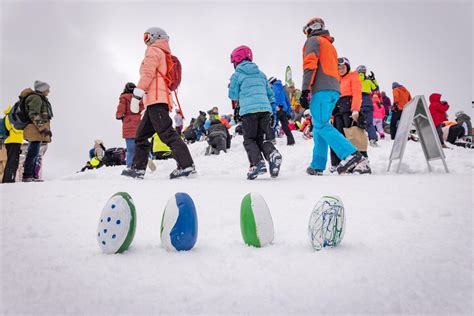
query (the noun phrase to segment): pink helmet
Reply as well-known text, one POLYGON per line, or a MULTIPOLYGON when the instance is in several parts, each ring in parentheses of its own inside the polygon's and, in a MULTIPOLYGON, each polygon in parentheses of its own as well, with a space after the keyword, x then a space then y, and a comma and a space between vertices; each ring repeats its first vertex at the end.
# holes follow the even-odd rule
POLYGON ((238 64, 244 60, 247 60, 252 61, 253 59, 253 55, 251 49, 247 46, 243 45, 234 49, 231 54, 231 63, 238 64))

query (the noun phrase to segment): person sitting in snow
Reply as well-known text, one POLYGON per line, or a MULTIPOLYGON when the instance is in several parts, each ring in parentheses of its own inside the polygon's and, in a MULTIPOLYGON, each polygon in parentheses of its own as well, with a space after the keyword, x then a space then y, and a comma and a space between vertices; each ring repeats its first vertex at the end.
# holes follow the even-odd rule
POLYGON ((453 145, 466 148, 472 148, 472 142, 463 140, 464 134, 464 127, 456 122, 450 121, 446 121, 441 124, 442 134, 444 141, 446 141, 453 145))
POLYGON ((95 169, 99 168, 103 166, 103 161, 102 161, 104 157, 106 149, 104 145, 102 140, 95 140, 94 147, 90 150, 89 155, 90 159, 86 164, 80 171, 80 172, 84 172, 86 170, 95 169))
POLYGON ((218 119, 213 119, 210 124, 207 131, 207 140, 209 145, 206 151, 206 155, 214 154, 215 155, 219 155, 220 151, 226 152, 230 147, 231 140, 231 136, 228 131, 227 127, 218 119))

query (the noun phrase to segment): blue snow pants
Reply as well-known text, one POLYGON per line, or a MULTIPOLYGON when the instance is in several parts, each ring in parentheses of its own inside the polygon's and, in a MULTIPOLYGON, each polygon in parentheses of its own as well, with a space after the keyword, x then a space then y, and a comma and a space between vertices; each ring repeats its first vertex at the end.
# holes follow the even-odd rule
POLYGON ((364 117, 366 122, 366 124, 365 128, 368 134, 369 138, 369 140, 376 140, 378 139, 373 121, 373 112, 374 112, 372 100, 370 94, 366 93, 362 93, 362 100, 361 111, 360 111, 364 117))
POLYGON ((341 160, 345 159, 348 155, 355 153, 357 150, 341 133, 330 124, 330 118, 340 94, 339 92, 331 90, 324 90, 313 93, 310 106, 313 123, 313 139, 314 143, 312 160, 311 164, 311 168, 319 170, 325 170, 326 166, 329 146, 341 160))

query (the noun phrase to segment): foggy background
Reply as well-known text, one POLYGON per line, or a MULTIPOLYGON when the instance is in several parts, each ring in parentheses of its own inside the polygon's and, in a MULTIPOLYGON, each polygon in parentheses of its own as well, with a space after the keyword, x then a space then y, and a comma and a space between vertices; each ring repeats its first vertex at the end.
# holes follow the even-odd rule
POLYGON ((302 47, 306 39, 301 29, 310 17, 319 16, 325 20, 327 28, 335 38, 335 45, 339 55, 349 57, 353 69, 362 63, 374 72, 382 90, 392 98, 391 83, 396 81, 406 86, 412 95, 423 94, 427 99, 432 92, 440 92, 450 105, 449 118, 453 120, 455 111, 463 110, 472 116, 471 102, 474 89, 472 74, 474 70, 472 62, 473 44, 472 21, 473 6, 471 1, 387 1, 277 2, 263 1, 258 3, 241 1, 201 2, 178 1, 173 2, 101 1, 1 1, 1 47, 0 106, 2 110, 15 103, 21 90, 33 85, 34 80, 47 81, 51 86, 50 98, 54 114, 52 124, 53 140, 44 159, 44 178, 49 179, 72 173, 80 169, 88 159, 88 150, 92 147, 94 139, 102 139, 106 147, 126 146, 121 136, 121 122, 114 119, 119 96, 126 82, 139 80, 139 67, 144 55, 143 33, 149 26, 163 27, 169 34, 172 53, 180 58, 183 68, 183 80, 179 90, 179 96, 186 120, 185 127, 200 109, 206 111, 213 106, 218 106, 221 114, 232 113, 230 102, 227 98, 227 85, 233 70, 230 60, 230 52, 237 46, 244 44, 252 48, 255 62, 268 77, 275 76, 283 80, 286 66, 291 65, 297 88, 301 85, 302 47))

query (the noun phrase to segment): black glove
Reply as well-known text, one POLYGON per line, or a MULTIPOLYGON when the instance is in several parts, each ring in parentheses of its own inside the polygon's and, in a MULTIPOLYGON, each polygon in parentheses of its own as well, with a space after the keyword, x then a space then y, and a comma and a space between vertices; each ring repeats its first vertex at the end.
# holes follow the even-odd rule
POLYGON ((300 104, 304 109, 308 109, 309 107, 309 102, 308 98, 310 91, 308 90, 303 90, 300 99, 300 104))
POLYGON ((40 132, 42 136, 47 137, 52 137, 52 133, 49 129, 45 129, 40 132))
POLYGON ((369 79, 373 81, 374 79, 375 81, 375 76, 373 72, 374 71, 371 71, 369 76, 368 77, 369 79))

